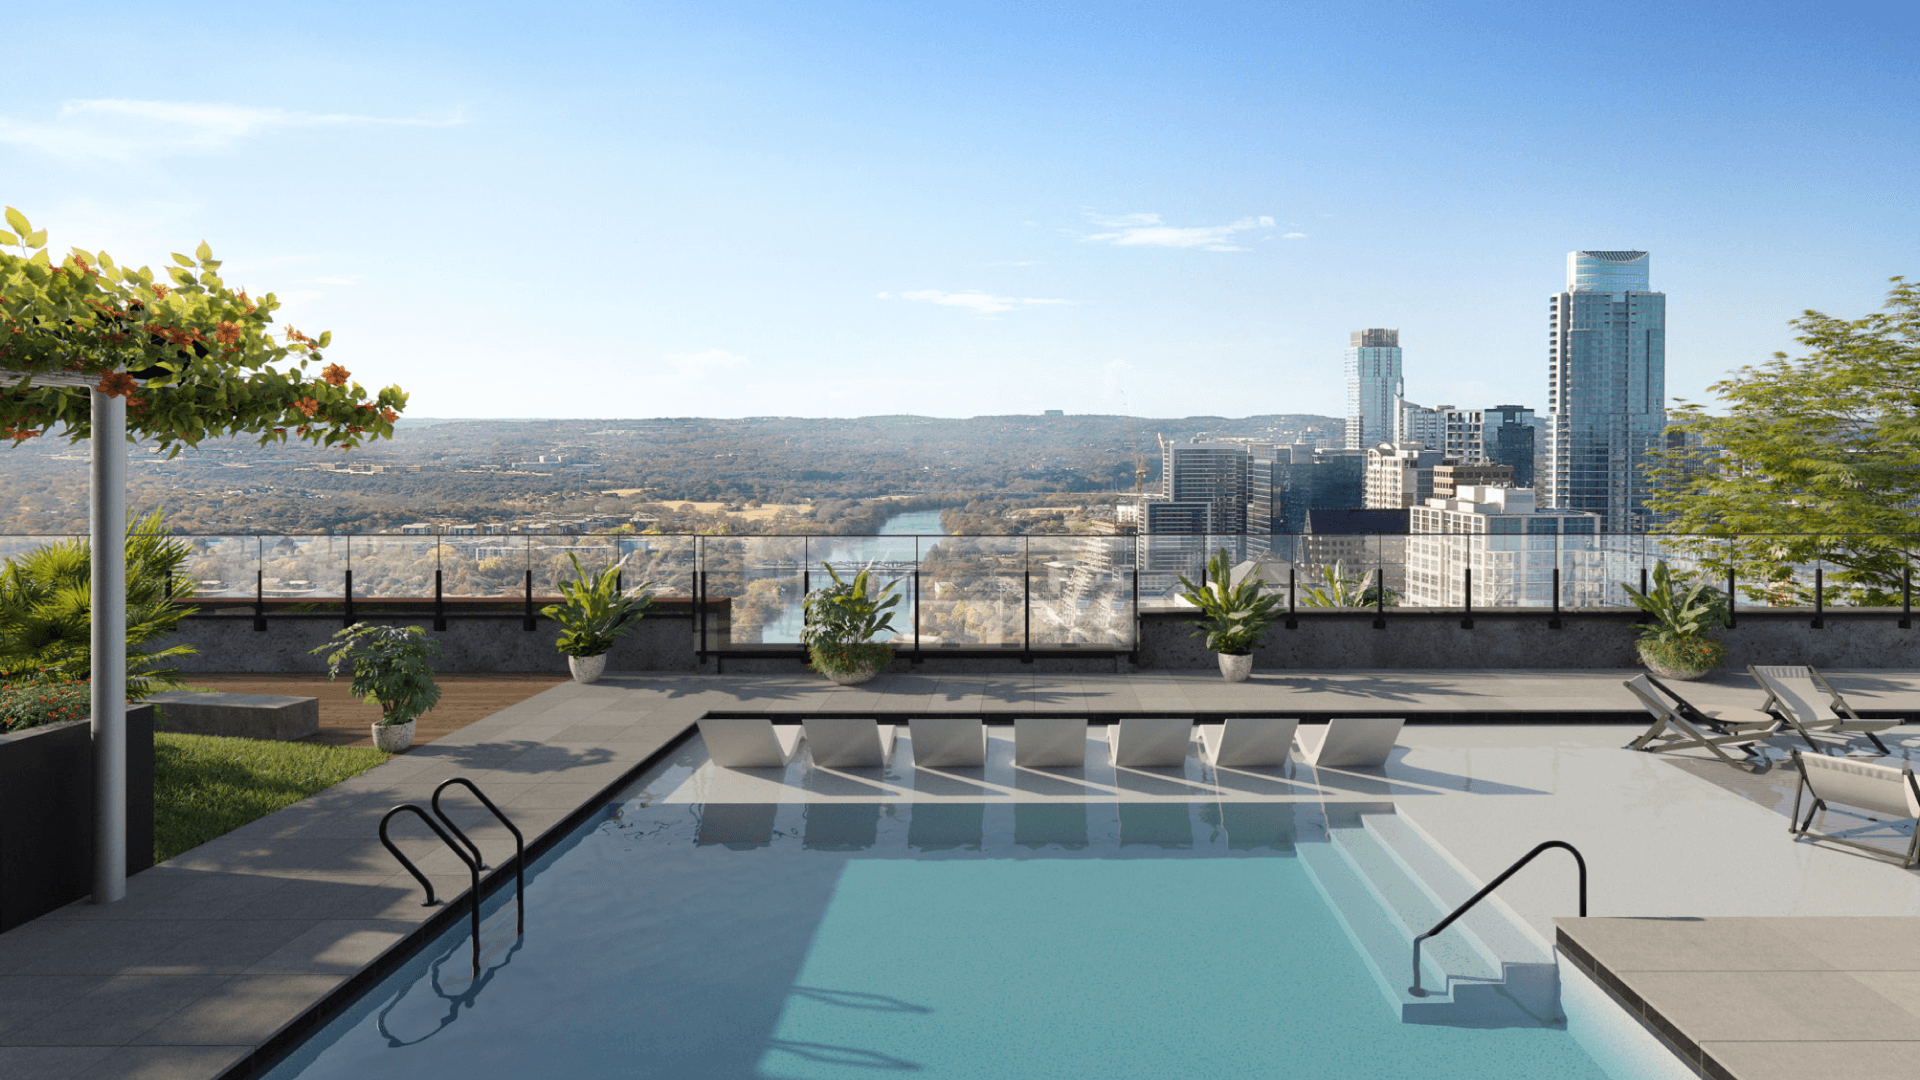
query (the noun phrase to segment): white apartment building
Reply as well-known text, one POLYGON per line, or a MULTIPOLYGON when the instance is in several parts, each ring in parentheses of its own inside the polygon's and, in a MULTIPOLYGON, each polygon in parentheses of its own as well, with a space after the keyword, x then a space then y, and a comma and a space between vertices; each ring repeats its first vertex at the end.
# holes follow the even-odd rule
POLYGON ((1433 495, 1433 469, 1448 460, 1440 450, 1418 442, 1382 443, 1368 450, 1364 479, 1364 506, 1368 509, 1400 509, 1423 505, 1433 495))
POLYGON ((1467 486, 1450 499, 1433 498, 1411 509, 1407 546, 1406 601, 1410 606, 1461 607, 1466 605, 1466 570, 1471 568, 1473 607, 1553 606, 1554 569, 1560 569, 1560 604, 1567 607, 1602 603, 1608 587, 1598 532, 1601 518, 1595 513, 1539 509, 1533 489, 1467 486))

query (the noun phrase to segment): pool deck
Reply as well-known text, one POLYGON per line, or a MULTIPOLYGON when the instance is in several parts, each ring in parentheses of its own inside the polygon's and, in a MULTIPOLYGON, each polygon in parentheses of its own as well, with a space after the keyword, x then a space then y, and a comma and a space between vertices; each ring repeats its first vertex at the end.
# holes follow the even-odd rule
MULTIPOLYGON (((1125 675, 916 675, 902 670, 860 687, 837 688, 813 676, 611 676, 595 686, 560 685, 129 879, 128 899, 104 907, 79 902, 0 936, 0 1075, 15 1080, 79 1077, 206 1078, 247 1076, 313 1023, 310 1011, 337 992, 353 991, 436 912, 375 838, 378 819, 397 802, 425 802, 440 780, 463 774, 482 787, 537 842, 596 810, 645 762, 708 713, 980 716, 1172 714, 1390 715, 1439 720, 1617 716, 1622 724, 1645 720, 1619 683, 1631 672, 1274 672, 1234 686, 1205 671, 1125 675)), ((1410 726, 1385 773, 1316 775, 1284 798, 1393 800, 1482 881, 1542 838, 1569 839, 1589 855, 1595 915, 1635 917, 1562 922, 1559 927, 1630 992, 1653 1004, 1670 985, 1677 1004, 1659 1009, 1679 1047, 1706 1047, 1721 1076, 1820 1076, 1828 1039, 1852 1040, 1848 1067, 1832 1075, 1878 1077, 1872 1062, 1900 1063, 1920 1027, 1920 876, 1857 855, 1789 841, 1773 787, 1726 768, 1619 751, 1630 731, 1619 724, 1507 726, 1410 726), (1803 979, 1852 979, 1869 1010, 1838 1017, 1849 998, 1808 982, 1771 995, 1728 956, 1760 949, 1803 979), (1676 950, 1704 964, 1686 977, 1644 966, 1669 934, 1725 924, 1724 949, 1676 950), (1820 924, 1833 935, 1821 968, 1774 944, 1793 927, 1820 924), (1726 1018, 1774 1014, 1800 1019, 1771 1025, 1766 1043, 1726 1035, 1726 1018)), ((1549 940, 1571 905, 1565 872, 1531 869, 1501 889, 1504 902, 1549 940)), ((1920 673, 1828 673, 1861 709, 1920 712, 1920 673)), ((454 907, 468 887, 464 867, 410 821, 400 842, 454 907)), ((1686 691, 1702 706, 1754 706, 1759 697, 1744 675, 1729 674, 1686 691)), ((503 861, 511 839, 460 795, 457 815, 494 863, 503 861)), ((1920 728, 1896 729, 1897 752, 1920 757, 1920 728)))

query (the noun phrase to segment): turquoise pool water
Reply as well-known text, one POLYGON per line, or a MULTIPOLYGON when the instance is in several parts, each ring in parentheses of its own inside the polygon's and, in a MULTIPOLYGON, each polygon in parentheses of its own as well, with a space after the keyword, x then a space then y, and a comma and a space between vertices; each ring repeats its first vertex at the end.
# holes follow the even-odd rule
POLYGON ((509 1077, 841 1078, 907 1074, 924 1077, 1323 1077, 1600 1078, 1606 1075, 1562 1027, 1483 1028, 1401 1023, 1294 851, 1325 839, 1311 806, 1163 804, 697 806, 640 799, 617 806, 540 861, 528 883, 526 938, 513 940, 510 889, 489 916, 487 973, 471 983, 465 933, 452 930, 270 1073, 275 1079, 509 1077))

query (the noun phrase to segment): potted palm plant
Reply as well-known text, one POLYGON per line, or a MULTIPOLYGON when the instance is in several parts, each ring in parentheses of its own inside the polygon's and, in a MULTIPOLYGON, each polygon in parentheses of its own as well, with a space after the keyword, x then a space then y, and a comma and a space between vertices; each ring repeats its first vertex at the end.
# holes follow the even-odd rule
POLYGON ((1725 661, 1726 647, 1708 636, 1709 631, 1726 624, 1726 599, 1712 584, 1675 575, 1663 560, 1658 560, 1652 572, 1650 587, 1643 593, 1623 583, 1622 587, 1635 605, 1651 618, 1642 626, 1636 649, 1643 664, 1657 676, 1679 680, 1698 679, 1725 661))
POLYGON ((336 632, 328 642, 310 651, 317 654, 333 649, 327 657, 329 679, 336 679, 343 666, 351 666, 352 694, 380 707, 383 718, 371 728, 376 748, 389 753, 399 753, 411 746, 418 717, 433 708, 441 698, 441 691, 433 677, 429 661, 440 654, 440 646, 428 638, 420 626, 390 626, 360 622, 336 632))
POLYGON ((823 563, 833 583, 809 593, 804 601, 802 639, 807 646, 812 667, 840 685, 851 685, 869 680, 892 661, 892 644, 874 641, 876 636, 892 629, 893 609, 900 601, 895 582, 876 594, 870 586, 869 569, 863 569, 850 581, 841 579, 831 565, 823 563))
POLYGON ((568 552, 576 578, 559 583, 564 602, 542 608, 542 614, 559 624, 563 629, 555 645, 567 658, 574 681, 585 684, 594 683, 604 672, 607 654, 618 637, 632 629, 651 603, 651 597, 643 594, 653 583, 644 583, 622 590, 619 577, 628 555, 594 576, 585 572, 575 554, 568 552))
POLYGON ((1253 649, 1258 645, 1260 636, 1274 620, 1273 610, 1281 598, 1261 595, 1266 582, 1250 573, 1237 585, 1230 580, 1232 568, 1227 551, 1221 548, 1208 564, 1209 582, 1197 586, 1183 575, 1179 579, 1187 591, 1180 597, 1199 609, 1203 617, 1195 622, 1195 636, 1205 636, 1207 648, 1216 653, 1222 675, 1229 682, 1244 681, 1250 675, 1253 649))

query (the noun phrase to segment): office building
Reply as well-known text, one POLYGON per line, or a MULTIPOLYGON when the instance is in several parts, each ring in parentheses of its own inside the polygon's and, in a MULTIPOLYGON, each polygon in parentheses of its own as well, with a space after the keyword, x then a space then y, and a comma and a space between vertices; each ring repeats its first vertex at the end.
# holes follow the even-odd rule
POLYGON ((1515 471, 1512 466, 1484 461, 1461 462, 1450 460, 1433 468, 1431 498, 1452 499, 1462 489, 1468 487, 1494 487, 1509 488, 1519 486, 1515 482, 1515 471))
POLYGON ((1447 456, 1465 463, 1486 461, 1507 465, 1513 469, 1513 487, 1533 487, 1536 420, 1532 409, 1515 405, 1499 405, 1482 409, 1460 409, 1443 405, 1439 437, 1426 444, 1441 447, 1447 456))
POLYGON ((1552 606, 1555 567, 1560 569, 1560 603, 1565 606, 1600 604, 1608 588, 1596 514, 1539 509, 1534 491, 1520 488, 1462 487, 1452 499, 1434 498, 1410 511, 1410 534, 1407 540, 1407 604, 1419 606, 1463 607, 1467 603, 1465 570, 1472 569, 1473 607, 1552 606))
POLYGON ((1448 417, 1454 408, 1446 405, 1428 408, 1401 399, 1398 406, 1398 425, 1394 438, 1390 441, 1402 443, 1418 442, 1428 446, 1444 448, 1448 417))
POLYGON ((1292 547, 1286 538, 1302 533, 1309 510, 1358 508, 1363 505, 1365 453, 1356 450, 1317 448, 1303 443, 1253 451, 1249 467, 1247 521, 1249 558, 1277 550, 1285 558, 1291 558, 1292 547))
POLYGON ((1350 346, 1344 354, 1345 373, 1348 385, 1348 405, 1345 444, 1348 449, 1362 450, 1379 443, 1396 440, 1399 406, 1404 389, 1402 375, 1402 357, 1397 329, 1376 329, 1352 331, 1350 346))
POLYGON ((1441 450, 1418 443, 1387 444, 1368 449, 1365 477, 1364 506, 1369 509, 1402 509, 1424 503, 1433 493, 1433 469, 1448 460, 1441 450))
POLYGON ((1347 578, 1364 578, 1371 583, 1377 571, 1380 579, 1396 595, 1404 592, 1406 548, 1409 528, 1409 511, 1404 509, 1315 509, 1308 511, 1306 525, 1297 541, 1298 557, 1294 560, 1302 574, 1301 584, 1314 587, 1324 582, 1326 569, 1338 566, 1347 578))
POLYGON ((1245 443, 1198 441, 1182 443, 1160 438, 1162 461, 1160 492, 1141 498, 1132 516, 1136 527, 1136 559, 1143 594, 1156 595, 1175 590, 1180 574, 1196 577, 1214 552, 1224 547, 1236 563, 1244 557, 1243 535, 1246 530, 1250 447, 1245 443))
POLYGON ((1554 509, 1595 513, 1607 532, 1645 532, 1652 522, 1646 506, 1648 451, 1660 445, 1665 423, 1665 295, 1650 289, 1649 255, 1642 251, 1578 251, 1568 254, 1567 290, 1550 299, 1548 467, 1544 485, 1545 503, 1554 509))

